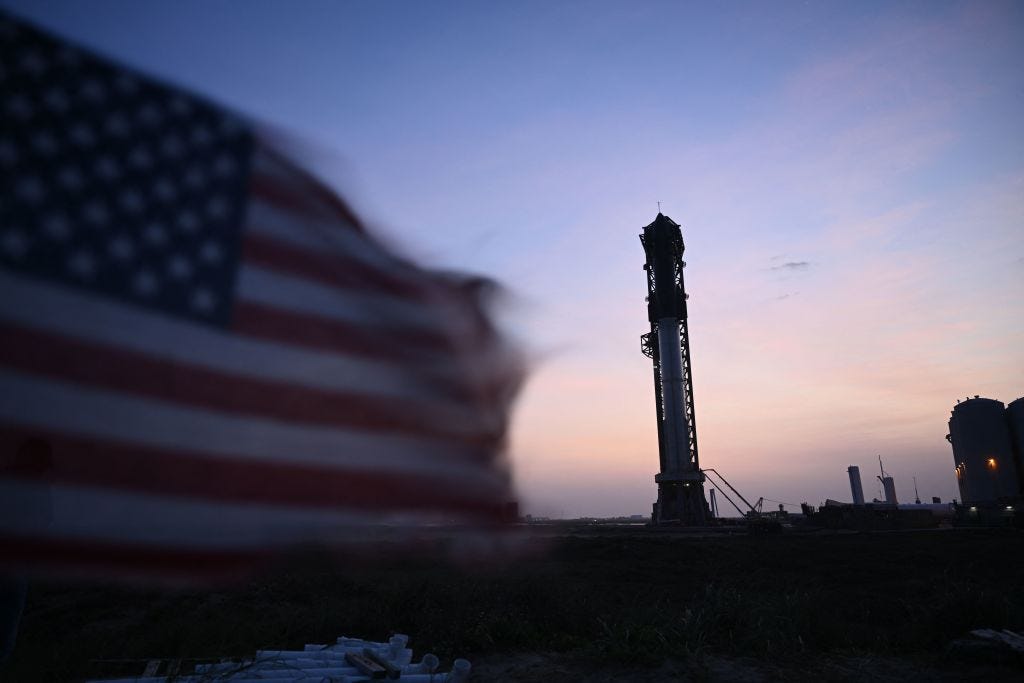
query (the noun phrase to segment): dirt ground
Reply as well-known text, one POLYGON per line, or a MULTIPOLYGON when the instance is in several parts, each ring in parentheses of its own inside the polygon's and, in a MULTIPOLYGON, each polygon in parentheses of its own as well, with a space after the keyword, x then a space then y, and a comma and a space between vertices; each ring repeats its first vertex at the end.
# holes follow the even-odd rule
POLYGON ((1014 666, 989 664, 925 663, 897 657, 849 656, 814 657, 811 661, 783 665, 753 659, 706 656, 691 662, 668 660, 655 667, 608 666, 597 670, 592 663, 573 660, 557 653, 524 654, 487 656, 473 663, 473 681, 507 681, 521 683, 549 683, 553 681, 572 681, 582 683, 671 683, 688 681, 715 683, 767 683, 775 681, 834 681, 896 683, 911 681, 929 681, 938 683, 1020 681, 1024 675, 1024 671, 1014 666))

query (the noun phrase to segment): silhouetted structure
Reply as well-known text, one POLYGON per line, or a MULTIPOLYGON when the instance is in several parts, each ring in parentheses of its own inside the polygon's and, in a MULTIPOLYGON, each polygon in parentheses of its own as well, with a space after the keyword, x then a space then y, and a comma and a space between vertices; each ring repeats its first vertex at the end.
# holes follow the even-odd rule
POLYGON ((861 478, 858 466, 852 465, 848 467, 848 473, 850 481, 851 492, 854 505, 865 505, 861 478))
POLYGON ((893 505, 898 504, 893 477, 886 472, 883 466, 880 454, 879 459, 880 475, 878 479, 882 485, 886 504, 893 505))
MULTIPOLYGON (((952 445, 955 464, 955 471, 962 503, 973 504, 1019 497, 1021 493, 1021 483, 1017 473, 1021 465, 1020 454, 1015 459, 1011 430, 1014 419, 1021 408, 1017 407, 1012 411, 1007 411, 1001 401, 976 396, 956 404, 949 420, 949 433, 946 438, 952 445)), ((1020 403, 1019 399, 1010 406, 1020 403)))
POLYGON ((1005 415, 1010 435, 1014 455, 1017 467, 1017 472, 1020 492, 1024 496, 1024 397, 1011 401, 1006 408, 1005 415))
POLYGON ((885 503, 867 503, 863 505, 854 505, 828 500, 826 504, 816 509, 805 504, 801 505, 807 526, 834 529, 850 529, 864 531, 934 528, 951 515, 950 506, 904 505, 893 505, 885 503))
POLYGON ((683 274, 685 263, 682 258, 685 249, 679 225, 659 212, 654 222, 644 228, 640 238, 645 251, 648 292, 647 300, 651 331, 640 338, 643 354, 652 359, 658 430, 660 473, 654 478, 658 485, 658 501, 653 505, 652 523, 680 523, 686 525, 704 525, 710 514, 703 487, 704 477, 699 465, 694 410, 686 301, 683 274))

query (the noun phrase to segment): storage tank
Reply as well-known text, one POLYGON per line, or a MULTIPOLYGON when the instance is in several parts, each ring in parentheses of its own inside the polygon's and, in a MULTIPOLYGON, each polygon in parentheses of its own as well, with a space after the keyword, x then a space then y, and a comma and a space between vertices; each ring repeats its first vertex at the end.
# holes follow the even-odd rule
POLYGON ((851 491, 854 506, 855 505, 864 505, 864 500, 861 477, 860 476, 859 467, 852 465, 848 467, 848 473, 850 481, 851 491))
POLYGON ((1004 415, 1005 409, 1001 401, 977 397, 958 403, 953 409, 949 423, 949 439, 952 445, 955 465, 962 502, 969 503, 991 501, 1004 497, 1016 496, 1020 491, 1016 465, 1014 461, 1009 429, 1004 415))
POLYGON ((1019 489, 1024 495, 1024 396, 1008 404, 1005 413, 1006 421, 1008 426, 1019 479, 1019 489))
POLYGON ((896 495, 893 477, 889 476, 879 477, 882 482, 886 504, 897 505, 898 501, 896 495))
POLYGON ((925 504, 921 504, 898 504, 898 510, 925 510, 931 512, 935 517, 946 518, 952 517, 954 513, 952 504, 943 504, 937 503, 925 504))

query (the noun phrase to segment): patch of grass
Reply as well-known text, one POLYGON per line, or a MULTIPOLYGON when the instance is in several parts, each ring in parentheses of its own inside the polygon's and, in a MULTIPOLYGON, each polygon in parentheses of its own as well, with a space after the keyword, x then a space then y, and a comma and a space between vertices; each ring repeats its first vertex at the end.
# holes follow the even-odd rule
POLYGON ((1 681, 62 681, 89 676, 91 659, 246 656, 259 647, 301 648, 306 642, 331 642, 340 634, 383 640, 392 632, 408 633, 419 656, 430 650, 445 658, 519 652, 558 652, 577 660, 644 667, 668 660, 694 660, 715 655, 780 661, 850 652, 874 656, 938 656, 945 644, 975 627, 1024 629, 1024 587, 1019 579, 1024 553, 1020 532, 973 530, 943 532, 707 539, 639 531, 594 532, 555 541, 548 552, 504 567, 469 571, 417 561, 389 562, 338 570, 310 557, 261 580, 226 589, 174 593, 79 585, 33 584, 14 659, 0 676, 1 681))

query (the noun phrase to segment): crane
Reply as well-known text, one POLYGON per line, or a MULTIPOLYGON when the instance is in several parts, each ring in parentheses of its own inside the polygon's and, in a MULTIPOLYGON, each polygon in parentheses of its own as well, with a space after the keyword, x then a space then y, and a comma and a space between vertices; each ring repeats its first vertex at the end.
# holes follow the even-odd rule
POLYGON ((716 470, 712 468, 707 468, 700 471, 706 475, 709 473, 713 474, 749 508, 749 512, 743 511, 719 486, 719 490, 726 499, 743 516, 758 516, 760 513, 760 509, 764 499, 759 500, 756 508, 745 498, 716 470))

